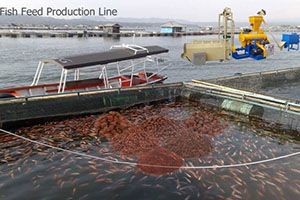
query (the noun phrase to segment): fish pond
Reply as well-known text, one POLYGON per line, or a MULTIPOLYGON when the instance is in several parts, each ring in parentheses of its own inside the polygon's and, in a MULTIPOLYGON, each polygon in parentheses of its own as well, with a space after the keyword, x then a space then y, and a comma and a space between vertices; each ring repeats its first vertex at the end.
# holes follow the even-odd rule
POLYGON ((176 101, 136 106, 126 110, 118 110, 96 115, 82 116, 61 119, 54 121, 41 122, 33 125, 28 125, 11 130, 19 135, 50 146, 44 146, 4 133, 0 133, 0 199, 151 199, 298 199, 300 194, 300 181, 299 156, 294 156, 268 162, 236 167, 231 165, 265 160, 298 152, 300 148, 300 136, 297 132, 268 127, 258 121, 254 121, 245 117, 240 117, 201 105, 197 102, 176 101), (215 166, 228 166, 220 168, 215 166))

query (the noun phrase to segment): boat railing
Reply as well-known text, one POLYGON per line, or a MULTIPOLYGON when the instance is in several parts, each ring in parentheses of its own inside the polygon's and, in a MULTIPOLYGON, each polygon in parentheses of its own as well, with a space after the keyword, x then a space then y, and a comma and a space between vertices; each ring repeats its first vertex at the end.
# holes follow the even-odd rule
MULTIPOLYGON (((122 83, 126 83, 129 82, 129 86, 131 87, 133 83, 133 81, 134 75, 140 72, 143 72, 146 80, 147 84, 153 83, 155 81, 151 81, 151 79, 172 65, 168 56, 165 56, 164 58, 156 56, 147 56, 146 58, 134 63, 133 59, 130 63, 132 63, 131 64, 122 68, 121 69, 120 63, 117 63, 118 75, 121 76, 126 74, 126 72, 130 70, 130 79, 126 80, 123 80, 119 79, 119 86, 117 87, 121 87, 122 83), (152 71, 150 76, 148 76, 146 68, 147 68, 147 62, 149 62, 152 64, 154 63, 158 69, 154 72, 153 73, 152 71), (162 63, 168 63, 164 66, 162 66, 162 63)), ((114 88, 111 84, 107 78, 106 81, 106 88, 114 88)), ((153 65, 150 66, 154 67, 153 65)))
POLYGON ((32 86, 37 85, 39 81, 41 74, 42 71, 45 63, 46 62, 40 61, 37 68, 33 81, 31 85, 32 86))
MULTIPOLYGON (((104 84, 104 88, 110 88, 121 87, 123 83, 129 83, 130 88, 133 85, 134 75, 140 72, 143 72, 146 80, 147 84, 151 84, 152 83, 151 79, 169 67, 171 64, 168 58, 163 58, 155 56, 147 56, 146 58, 136 59, 139 61, 135 62, 133 61, 135 60, 117 62, 98 66, 101 70, 99 75, 99 71, 89 72, 83 72, 75 70, 74 73, 74 80, 79 80, 79 76, 88 75, 92 75, 98 72, 99 76, 98 75, 99 79, 103 79, 104 84), (108 72, 108 68, 111 68, 110 65, 117 65, 117 73, 120 77, 125 75, 129 75, 131 79, 123 80, 119 79, 118 84, 109 80, 108 72), (152 67, 158 68, 156 72, 151 72, 151 76, 148 76, 147 71, 147 62, 150 62, 152 67), (162 67, 162 63, 165 63, 168 62, 168 64, 162 67), (131 64, 124 66, 126 62, 131 64), (123 64, 123 66, 120 65, 123 64)), ((64 70, 63 68, 61 77, 58 88, 58 93, 62 93, 65 91, 67 76, 69 70, 64 70)))
MULTIPOLYGON (((79 80, 81 76, 86 76, 98 74, 98 78, 103 80, 104 84, 104 88, 110 88, 121 87, 123 83, 128 83, 129 81, 129 86, 132 86, 133 84, 134 75, 140 72, 144 72, 145 79, 148 84, 154 82, 150 80, 171 65, 169 57, 165 56, 164 57, 160 56, 147 56, 146 58, 142 58, 134 60, 117 62, 116 63, 112 63, 105 65, 100 65, 87 68, 91 71, 83 72, 78 69, 74 70, 74 81, 79 80), (131 79, 122 80, 121 77, 118 81, 118 84, 109 80, 108 68, 110 70, 112 65, 117 66, 117 75, 120 76, 129 75, 131 79), (147 65, 151 65, 152 68, 157 68, 157 72, 152 70, 151 75, 148 75, 147 70, 147 65), (100 68, 100 74, 98 73, 100 68)), ((65 84, 63 84, 65 78, 64 77, 66 71, 63 71, 60 83, 62 83, 58 88, 58 93, 61 93, 65 91, 65 84)))
MULTIPOLYGON (((95 55, 88 54, 87 57, 90 56, 93 61, 92 63, 89 59, 89 63, 85 63, 81 61, 82 57, 78 56, 66 58, 58 59, 47 59, 40 61, 33 80, 31 86, 37 86, 39 82, 44 65, 48 63, 56 64, 62 68, 59 82, 57 86, 57 93, 64 93, 67 85, 67 80, 71 80, 67 77, 70 73, 74 74, 74 81, 82 80, 81 78, 82 76, 89 77, 91 75, 96 73, 99 78, 103 80, 103 86, 99 86, 104 88, 123 87, 125 81, 130 83, 124 85, 133 86, 134 77, 138 73, 143 72, 143 77, 140 77, 147 82, 145 83, 150 83, 153 81, 153 77, 171 65, 161 66, 161 64, 170 59, 164 54, 168 54, 168 50, 163 48, 154 46, 149 46, 153 49, 149 49, 141 46, 129 44, 129 45, 121 44, 123 45, 116 45, 111 47, 111 49, 116 49, 116 54, 114 50, 110 53, 116 61, 109 61, 105 64, 92 64, 93 62, 97 63, 106 62, 104 56, 105 55, 98 54, 103 57, 99 59, 95 59, 95 55), (131 51, 130 54, 135 55, 131 59, 115 56, 119 54, 121 49, 128 49, 131 51), (118 85, 116 79, 112 78, 111 64, 112 65, 117 68, 117 75, 120 77, 118 85), (146 68, 149 61, 153 67, 157 67, 158 69, 155 73, 147 73, 146 68), (131 77, 124 79, 124 75, 131 77), (66 60, 66 62, 62 62, 61 59, 66 60), (154 52, 158 50, 158 53, 154 52), (75 61, 71 60, 75 58, 75 61), (165 53, 162 55, 160 54, 165 53), (123 60, 119 59, 122 58, 123 60)), ((51 89, 52 92, 55 89, 51 89)))
POLYGON ((111 49, 125 49, 123 48, 129 49, 133 51, 134 51, 135 56, 138 52, 144 52, 145 50, 148 54, 149 52, 149 50, 148 49, 138 45, 130 44, 123 44, 121 45, 117 45, 111 46, 110 50, 111 49))

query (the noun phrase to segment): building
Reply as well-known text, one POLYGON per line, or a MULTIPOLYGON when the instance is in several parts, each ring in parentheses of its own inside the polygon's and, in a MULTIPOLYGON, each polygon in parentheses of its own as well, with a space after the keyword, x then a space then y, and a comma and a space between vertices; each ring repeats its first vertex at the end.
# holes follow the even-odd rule
POLYGON ((178 24, 174 22, 171 22, 161 25, 161 33, 172 33, 181 32, 185 31, 185 27, 182 25, 178 24))
MULTIPOLYGON (((213 27, 211 26, 207 26, 203 29, 206 31, 212 31, 213 29, 213 27)), ((243 28, 243 27, 242 26, 242 28, 243 28)))
POLYGON ((103 32, 108 33, 120 33, 120 29, 122 26, 117 23, 113 24, 107 24, 103 25, 103 32))

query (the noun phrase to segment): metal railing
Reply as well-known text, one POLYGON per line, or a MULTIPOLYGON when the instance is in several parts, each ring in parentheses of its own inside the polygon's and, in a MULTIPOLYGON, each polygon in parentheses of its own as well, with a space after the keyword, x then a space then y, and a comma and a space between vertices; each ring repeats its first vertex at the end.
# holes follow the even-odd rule
MULTIPOLYGON (((160 62, 165 61, 169 62, 169 59, 163 58, 157 55, 153 55, 151 56, 147 56, 142 58, 138 58, 130 60, 120 61, 103 65, 99 65, 83 68, 86 70, 90 70, 92 71, 83 72, 79 68, 73 69, 67 69, 63 68, 61 72, 60 80, 57 89, 58 93, 62 93, 65 92, 67 77, 68 74, 74 72, 74 81, 80 80, 80 76, 93 75, 97 74, 98 78, 103 80, 104 84, 104 88, 111 88, 116 86, 116 83, 110 83, 110 79, 108 75, 108 68, 112 65, 116 66, 117 70, 117 76, 121 76, 128 75, 130 76, 130 80, 123 80, 119 79, 119 87, 121 87, 123 82, 130 82, 129 85, 132 86, 134 77, 137 73, 142 72, 144 73, 146 84, 152 83, 151 79, 159 73, 169 67, 171 64, 166 65, 168 66, 160 66, 160 62), (146 69, 148 61, 149 62, 156 65, 159 69, 148 77, 146 69), (93 71, 91 70, 96 69, 93 71)), ((135 55, 140 52, 145 52, 149 53, 149 49, 136 45, 127 45, 124 44, 120 45, 116 45, 111 47, 111 49, 115 49, 124 48, 134 51, 135 55)), ((38 85, 44 65, 48 62, 40 61, 38 66, 31 86, 35 86, 38 85)))
POLYGON ((280 97, 276 97, 268 95, 251 92, 243 90, 236 89, 224 86, 214 84, 206 82, 195 80, 191 82, 196 86, 207 89, 210 93, 221 94, 227 96, 238 98, 242 100, 247 100, 253 102, 258 102, 262 104, 270 106, 274 108, 278 108, 279 110, 288 111, 299 114, 300 112, 300 104, 297 103, 287 99, 281 99, 280 97))
POLYGON ((128 44, 124 44, 120 45, 115 45, 110 48, 111 49, 125 49, 123 48, 129 49, 133 51, 134 51, 134 55, 136 55, 138 52, 143 51, 147 51, 145 52, 149 53, 149 50, 148 49, 138 45, 128 44))

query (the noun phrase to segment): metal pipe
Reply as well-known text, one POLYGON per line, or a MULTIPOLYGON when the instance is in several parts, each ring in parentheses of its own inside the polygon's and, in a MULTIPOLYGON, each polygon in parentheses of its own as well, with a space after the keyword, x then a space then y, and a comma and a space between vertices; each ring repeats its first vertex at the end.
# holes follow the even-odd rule
POLYGON ((58 92, 59 94, 62 86, 62 84, 64 73, 64 69, 62 69, 60 80, 58 90, 58 92))
POLYGON ((233 45, 234 47, 234 42, 235 28, 235 23, 233 19, 233 14, 232 12, 231 23, 231 27, 232 25, 231 32, 232 37, 231 40, 231 52, 232 50, 233 45))
POLYGON ((234 97, 233 97, 222 95, 210 93, 206 91, 199 91, 199 93, 200 93, 212 96, 225 98, 233 100, 237 100, 242 102, 249 103, 251 104, 260 106, 276 110, 292 114, 296 114, 296 115, 300 116, 300 112, 296 112, 291 110, 284 110, 281 108, 275 106, 275 107, 273 106, 264 104, 259 102, 255 102, 247 100, 241 99, 237 99, 234 97))
POLYGON ((144 60, 140 62, 133 63, 133 61, 131 61, 131 65, 127 66, 119 71, 122 72, 126 70, 131 68, 132 67, 143 63, 147 61, 147 59, 144 60))
POLYGON ((263 22, 266 27, 268 31, 271 35, 273 39, 277 45, 280 50, 282 50, 284 46, 284 43, 283 42, 279 43, 276 39, 272 32, 271 31, 270 27, 268 26, 264 19, 263 18, 263 22))
POLYGON ((192 80, 192 82, 200 85, 207 86, 213 89, 214 88, 219 89, 223 91, 226 91, 238 94, 249 95, 247 96, 252 96, 264 99, 267 99, 271 101, 275 101, 285 104, 288 102, 285 100, 281 100, 272 96, 264 95, 252 92, 250 92, 233 88, 228 87, 220 85, 218 85, 206 82, 196 80, 192 80))
POLYGON ((224 41, 227 41, 227 30, 228 32, 227 27, 227 20, 228 16, 227 15, 227 11, 225 12, 224 10, 223 16, 224 14, 223 19, 223 32, 224 30, 223 37, 224 41))
POLYGON ((219 14, 218 19, 218 38, 220 41, 221 37, 220 39, 221 31, 220 22, 222 14, 219 14))
POLYGON ((155 73, 154 73, 150 76, 147 78, 149 79, 156 75, 160 72, 162 71, 171 65, 171 64, 168 65, 162 68, 155 73))
POLYGON ((74 81, 76 81, 77 77, 77 70, 75 70, 74 73, 74 81))
POLYGON ((147 76, 146 67, 146 63, 145 61, 143 67, 144 65, 144 75, 147 82, 148 84, 149 81, 147 76))
POLYGON ((39 73, 39 72, 42 62, 40 61, 36 70, 36 72, 32 83, 31 86, 35 85, 36 80, 39 73))
POLYGON ((44 62, 42 62, 39 72, 37 78, 35 85, 37 85, 39 81, 41 74, 42 71, 44 66, 44 62))
POLYGON ((215 93, 224 95, 229 96, 233 96, 236 98, 247 99, 249 100, 258 102, 280 108, 281 109, 296 111, 300 111, 300 105, 289 101, 280 99, 270 96, 247 92, 248 91, 239 90, 222 86, 218 87, 208 86, 211 85, 215 85, 213 84, 209 84, 209 83, 206 85, 198 85, 201 87, 211 90, 211 93, 215 93), (220 90, 218 91, 212 91, 214 90, 220 90))
POLYGON ((64 75, 64 80, 63 84, 62 93, 65 91, 66 83, 67 76, 68 72, 68 70, 65 70, 64 75))
POLYGON ((105 88, 107 88, 107 84, 105 74, 104 76, 105 71, 104 73, 104 67, 102 67, 102 73, 101 73, 99 78, 101 78, 103 75, 103 79, 105 88))
POLYGON ((75 81, 79 80, 79 69, 76 69, 74 73, 74 79, 75 81))
POLYGON ((110 86, 109 85, 109 82, 106 68, 106 64, 104 67, 104 74, 106 81, 106 87, 110 86))
POLYGON ((132 86, 133 78, 134 68, 133 61, 131 61, 132 65, 131 79, 130 82, 130 88, 132 86))
POLYGON ((120 67, 118 62, 117 65, 118 75, 121 76, 120 71, 120 67))
POLYGON ((228 32, 227 34, 228 29, 227 25, 228 21, 227 22, 228 18, 227 13, 224 13, 223 21, 224 25, 223 23, 223 29, 224 33, 223 38, 224 45, 223 58, 227 58, 228 56, 228 48, 226 44, 227 44, 228 40, 228 32))

